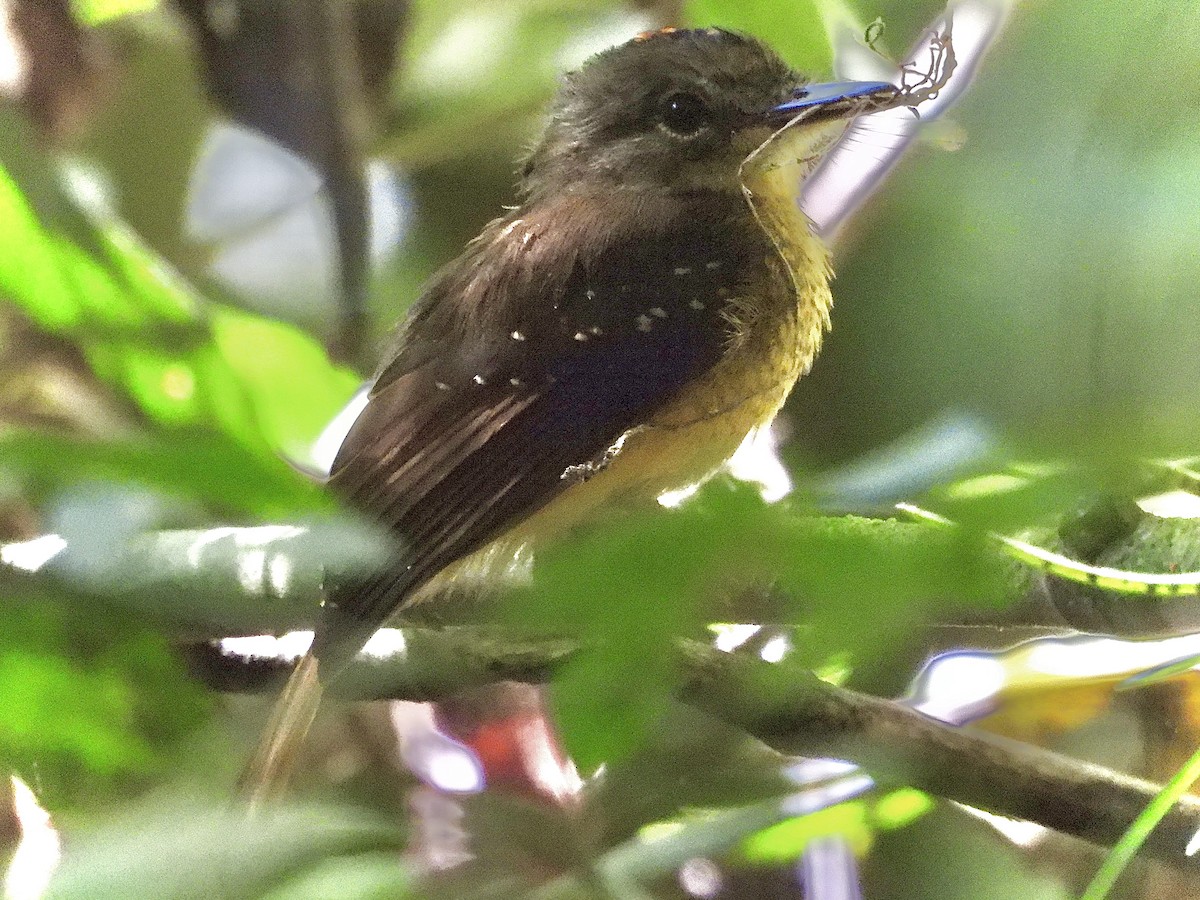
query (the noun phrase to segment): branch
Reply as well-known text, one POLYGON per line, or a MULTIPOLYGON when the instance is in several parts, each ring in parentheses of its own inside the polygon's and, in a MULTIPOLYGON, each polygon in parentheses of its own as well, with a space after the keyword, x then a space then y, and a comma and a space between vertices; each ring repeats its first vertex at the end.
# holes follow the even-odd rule
MULTIPOLYGON (((910 785, 939 796, 1005 816, 1023 819, 1102 845, 1112 845, 1159 791, 1158 785, 1013 741, 937 722, 901 704, 832 686, 790 663, 770 664, 744 654, 725 654, 701 643, 686 642, 678 648, 684 678, 680 699, 740 728, 784 754, 853 759, 879 780, 910 785)), ((343 542, 306 530, 222 529, 211 532, 165 532, 141 536, 121 552, 73 556, 72 543, 53 536, 0 548, 0 581, 47 580, 81 593, 106 573, 121 574, 119 598, 155 609, 161 619, 189 622, 175 634, 246 634, 245 625, 275 620, 281 627, 315 619, 324 557, 343 542), (211 589, 228 591, 219 609, 211 606, 211 589), (282 566, 276 560, 291 557, 296 565, 282 566), (223 631, 219 618, 230 616, 223 631)), ((573 641, 515 639, 492 628, 408 628, 392 635, 403 638, 403 649, 374 659, 365 656, 329 689, 346 698, 434 700, 495 680, 544 681, 573 656, 573 641)), ((203 643, 186 651, 194 673, 206 683, 225 692, 271 690, 285 677, 295 659, 248 656, 203 643)), ((1200 857, 1190 857, 1185 849, 1200 829, 1200 799, 1187 797, 1166 815, 1144 846, 1147 853, 1180 866, 1195 868, 1200 857)))
MULTIPOLYGON (((897 702, 872 697, 822 682, 808 671, 787 663, 769 664, 750 656, 723 653, 695 641, 679 645, 685 680, 679 697, 693 706, 742 729, 783 754, 853 759, 878 780, 912 786, 941 797, 1011 818, 1024 819, 1103 846, 1112 846, 1160 790, 1159 785, 991 734, 948 726, 897 702)), ((503 640, 470 628, 405 630, 405 651, 381 660, 362 660, 331 688, 332 693, 351 699, 439 700, 461 690, 499 680, 544 681, 571 657, 575 645, 565 639, 540 642, 503 640)), ((284 660, 251 662, 211 647, 192 653, 193 668, 203 680, 221 690, 256 691, 274 686, 290 668, 284 660)), ((1181 867, 1198 868, 1198 860, 1184 851, 1200 828, 1200 799, 1188 796, 1165 817, 1145 844, 1146 853, 1181 867)))

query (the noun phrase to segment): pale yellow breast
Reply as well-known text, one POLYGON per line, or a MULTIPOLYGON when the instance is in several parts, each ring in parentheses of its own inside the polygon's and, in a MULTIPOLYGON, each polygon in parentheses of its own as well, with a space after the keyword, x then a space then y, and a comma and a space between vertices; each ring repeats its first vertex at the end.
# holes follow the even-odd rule
POLYGON ((828 253, 813 233, 795 201, 796 170, 773 166, 747 179, 747 197, 760 225, 771 237, 779 255, 764 259, 768 290, 730 299, 735 330, 723 360, 648 422, 627 434, 608 465, 588 480, 569 488, 519 530, 520 539, 537 542, 593 517, 599 508, 651 502, 664 493, 702 482, 721 468, 751 431, 769 424, 782 406, 798 377, 810 368, 829 323, 830 299, 828 253))

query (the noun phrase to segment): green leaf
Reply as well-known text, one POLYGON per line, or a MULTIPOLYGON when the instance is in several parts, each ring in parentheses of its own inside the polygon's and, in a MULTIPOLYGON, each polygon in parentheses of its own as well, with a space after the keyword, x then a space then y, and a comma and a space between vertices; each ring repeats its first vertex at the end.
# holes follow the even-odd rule
POLYGON ((1160 821, 1200 777, 1200 749, 1197 749, 1154 799, 1138 816, 1109 853, 1082 896, 1080 900, 1105 900, 1121 875, 1133 859, 1149 835, 1160 821))
POLYGON ((858 518, 809 516, 785 504, 767 505, 751 490, 717 482, 681 509, 650 512, 539 555, 533 583, 510 602, 511 619, 528 628, 581 634, 585 647, 555 679, 552 697, 568 749, 584 769, 625 756, 637 746, 650 723, 661 717, 678 680, 672 647, 676 637, 701 634, 706 622, 729 619, 729 595, 752 585, 773 584, 791 595, 781 614, 789 622, 808 625, 804 646, 818 658, 880 648, 925 618, 931 604, 991 604, 1012 598, 1007 570, 998 553, 980 538, 943 526, 858 518))
POLYGON ((56 807, 128 791, 149 777, 162 774, 186 748, 187 736, 194 733, 212 709, 204 689, 186 676, 172 647, 161 637, 145 630, 144 617, 92 600, 82 616, 80 606, 65 601, 61 591, 43 592, 5 582, 0 627, 5 636, 5 652, 0 658, 0 703, 6 714, 0 718, 0 756, 56 807))
POLYGON ((324 900, 334 897, 344 900, 399 900, 412 895, 413 875, 394 853, 366 853, 327 858, 265 895, 261 900, 324 900))
MULTIPOLYGON (((66 855, 46 894, 47 900, 123 900, 134 897, 156 897, 183 900, 255 898, 294 879, 310 867, 336 858, 387 849, 396 853, 393 863, 399 874, 400 835, 392 827, 363 814, 333 807, 288 805, 252 818, 238 810, 216 810, 184 806, 145 810, 135 819, 107 827, 90 838, 79 838, 66 855)), ((362 892, 349 896, 372 896, 362 892)), ((393 885, 403 885, 402 876, 393 885)))
POLYGON ((147 12, 158 7, 158 0, 71 0, 72 11, 76 19, 85 25, 98 26, 128 15, 147 12))
POLYGON ((871 814, 873 823, 878 829, 886 831, 904 827, 930 811, 934 806, 934 801, 927 793, 910 788, 899 788, 888 793, 874 801, 871 814))
POLYGON ((747 839, 742 846, 742 852, 747 860, 758 863, 787 864, 799 858, 811 841, 820 837, 837 836, 846 840, 859 856, 871 847, 874 835, 868 820, 868 802, 860 800, 835 805, 804 816, 788 819, 765 829, 747 839))
POLYGON ((236 517, 252 514, 266 519, 331 508, 332 501, 315 483, 297 477, 291 469, 252 451, 223 434, 200 429, 181 429, 156 435, 141 435, 119 440, 103 441, 24 431, 0 436, 0 473, 19 477, 28 497, 37 502, 82 481, 107 481, 151 487, 175 499, 200 501, 209 508, 236 517), (71 466, 63 466, 64 459, 71 460, 71 466))
POLYGON ((303 451, 355 390, 360 379, 332 365, 312 338, 289 326, 231 308, 207 303, 179 280, 113 216, 97 212, 94 222, 81 215, 59 186, 56 175, 21 142, 15 121, 0 122, 0 233, 0 297, 16 304, 43 329, 76 342, 99 377, 128 394, 149 419, 166 429, 190 426, 220 431, 263 458, 303 451))
POLYGON ((688 0, 683 7, 683 20, 694 27, 718 26, 751 34, 767 42, 789 63, 804 72, 816 75, 828 73, 831 67, 832 53, 820 4, 811 0, 787 0, 783 3, 746 2, 742 0, 688 0))

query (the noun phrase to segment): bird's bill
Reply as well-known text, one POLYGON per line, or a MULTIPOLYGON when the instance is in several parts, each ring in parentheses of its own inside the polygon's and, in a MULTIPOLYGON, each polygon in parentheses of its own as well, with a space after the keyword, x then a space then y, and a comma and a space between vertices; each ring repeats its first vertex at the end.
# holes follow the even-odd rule
POLYGON ((798 119, 840 119, 888 108, 896 105, 902 93, 897 86, 884 82, 864 82, 852 81, 811 84, 797 88, 791 99, 771 109, 767 117, 770 123, 782 125, 798 119))

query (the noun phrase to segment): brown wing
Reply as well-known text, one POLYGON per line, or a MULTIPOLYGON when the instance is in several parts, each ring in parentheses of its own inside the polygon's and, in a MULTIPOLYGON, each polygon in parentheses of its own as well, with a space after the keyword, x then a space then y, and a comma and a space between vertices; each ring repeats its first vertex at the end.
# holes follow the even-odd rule
POLYGON ((430 289, 403 327, 393 360, 381 371, 368 404, 346 439, 334 465, 331 486, 349 502, 392 527, 404 544, 404 556, 392 570, 372 579, 341 584, 332 593, 317 653, 349 655, 421 585, 450 563, 486 545, 555 497, 570 485, 565 470, 592 461, 720 359, 728 336, 721 303, 750 265, 762 265, 764 245, 738 242, 728 214, 709 202, 704 215, 685 209, 674 220, 649 223, 622 237, 598 224, 589 236, 577 217, 564 222, 520 216, 494 224, 430 289))

